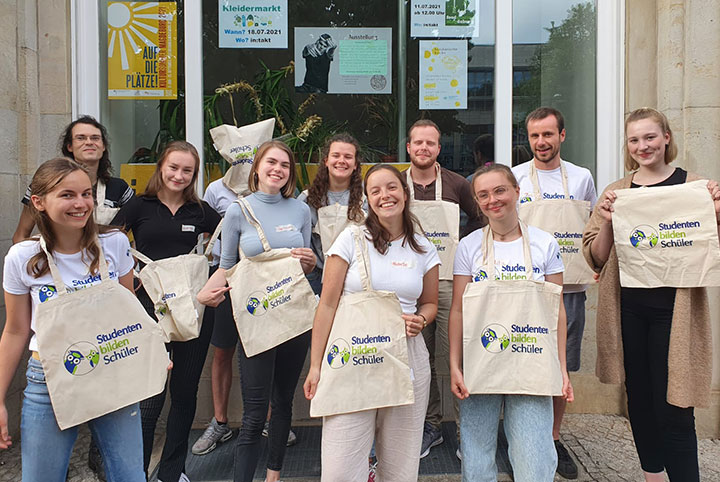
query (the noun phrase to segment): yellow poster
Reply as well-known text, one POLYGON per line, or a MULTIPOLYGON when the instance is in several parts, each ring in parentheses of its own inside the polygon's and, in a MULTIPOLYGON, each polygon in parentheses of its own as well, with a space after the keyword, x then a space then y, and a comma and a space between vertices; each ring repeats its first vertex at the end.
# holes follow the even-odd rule
POLYGON ((108 2, 108 99, 177 99, 177 9, 176 2, 108 2))

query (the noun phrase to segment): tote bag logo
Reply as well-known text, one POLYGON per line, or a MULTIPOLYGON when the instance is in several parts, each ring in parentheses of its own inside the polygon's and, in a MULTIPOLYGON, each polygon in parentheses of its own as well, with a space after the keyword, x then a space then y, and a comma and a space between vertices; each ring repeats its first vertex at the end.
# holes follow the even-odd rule
POLYGON ((483 334, 481 338, 482 345, 488 352, 495 353, 501 353, 509 346, 510 338, 506 329, 502 325, 496 324, 490 324, 483 330, 483 334))
POLYGON ((532 200, 532 198, 528 195, 529 196, 525 196, 520 199, 520 203, 522 204, 527 202, 531 202, 532 200))
POLYGON ((255 316, 262 316, 267 312, 268 308, 268 302, 267 297, 260 292, 253 292, 248 298, 246 305, 246 308, 249 313, 255 316))
POLYGON ((330 367, 336 369, 346 366, 350 358, 350 347, 347 341, 341 338, 338 338, 331 344, 326 357, 327 362, 330 367))
POLYGON ((71 375, 80 376, 84 375, 92 371, 98 365, 100 358, 100 353, 97 347, 91 343, 86 341, 81 341, 72 345, 66 350, 64 358, 64 365, 66 369, 71 375))
POLYGON ((41 303, 46 301, 46 300, 56 296, 57 292, 55 287, 51 285, 43 285, 39 290, 39 299, 41 303))
POLYGON ((473 277, 473 281, 476 282, 486 280, 488 277, 486 271, 482 270, 478 270, 478 271, 473 277))
POLYGON ((630 235, 630 241, 633 247, 640 249, 649 249, 654 247, 657 245, 659 236, 656 229, 648 225, 639 225, 635 227, 630 235))

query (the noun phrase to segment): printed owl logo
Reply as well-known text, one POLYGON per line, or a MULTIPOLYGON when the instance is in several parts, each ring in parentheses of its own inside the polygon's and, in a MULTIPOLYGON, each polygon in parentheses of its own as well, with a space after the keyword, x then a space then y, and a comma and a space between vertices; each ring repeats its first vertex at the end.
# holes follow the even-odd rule
POLYGON ((49 299, 57 295, 57 289, 52 285, 45 285, 40 288, 38 293, 40 302, 44 302, 49 299))

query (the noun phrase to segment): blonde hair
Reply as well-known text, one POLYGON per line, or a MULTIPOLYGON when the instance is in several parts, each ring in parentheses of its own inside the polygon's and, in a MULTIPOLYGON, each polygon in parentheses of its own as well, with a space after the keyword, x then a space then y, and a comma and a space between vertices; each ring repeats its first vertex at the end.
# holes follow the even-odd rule
POLYGON ((477 195, 474 186, 475 180, 482 175, 493 172, 498 172, 504 174, 508 181, 509 181, 513 188, 517 188, 519 184, 511 169, 507 166, 502 164, 489 164, 477 169, 474 173, 471 179, 472 197, 478 203, 477 195))
POLYGON ((664 157, 665 164, 669 164, 677 157, 678 151, 667 117, 661 112, 652 108, 644 107, 632 111, 625 120, 624 130, 625 134, 624 150, 624 162, 626 171, 633 171, 639 169, 639 164, 631 157, 628 147, 628 141, 627 130, 630 123, 645 119, 651 119, 660 127, 664 134, 667 133, 670 137, 669 141, 666 145, 664 157))
POLYGON ((265 142, 259 146, 255 154, 254 158, 248 178, 248 187, 251 192, 255 192, 259 190, 257 169, 260 163, 267 153, 272 148, 277 148, 285 152, 288 156, 290 163, 289 176, 287 181, 281 190, 281 194, 283 198, 289 198, 294 197, 296 180, 295 155, 288 145, 281 141, 277 140, 272 140, 265 142))
POLYGON ((157 195, 164 187, 161 171, 162 167, 169 157, 172 152, 185 152, 190 154, 193 158, 195 162, 193 175, 190 183, 182 192, 184 202, 194 202, 201 204, 200 200, 197 194, 195 186, 197 180, 200 163, 199 155, 196 149, 191 143, 181 140, 170 142, 163 150, 157 163, 156 168, 148 182, 145 190, 142 195, 145 196, 157 197, 157 195))

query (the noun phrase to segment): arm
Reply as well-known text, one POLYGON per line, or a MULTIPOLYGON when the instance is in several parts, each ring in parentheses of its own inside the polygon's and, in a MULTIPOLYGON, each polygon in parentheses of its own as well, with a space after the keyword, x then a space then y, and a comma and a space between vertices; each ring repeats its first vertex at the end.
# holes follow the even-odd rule
POLYGON ((614 241, 613 237, 612 222, 612 212, 614 211, 613 204, 616 199, 616 194, 612 191, 606 191, 597 206, 596 212, 600 219, 599 228, 597 235, 591 245, 590 249, 592 257, 597 265, 603 266, 607 260, 614 241))
POLYGON ((418 335, 426 325, 433 322, 437 313, 438 303, 439 269, 439 265, 436 265, 427 271, 423 277, 423 290, 417 302, 417 309, 415 314, 403 314, 402 317, 405 321, 406 329, 406 336, 410 337, 414 337, 418 335))
POLYGON ((0 342, 0 449, 6 449, 12 444, 8 431, 8 415, 5 404, 5 400, 8 389, 17 369, 20 360, 27 346, 31 330, 31 305, 30 294, 15 295, 5 292, 6 316, 6 322, 0 342))
MULTIPOLYGON (((567 323, 566 314, 563 301, 561 297, 557 328, 557 334, 558 356, 560 363, 563 381, 562 396, 569 402, 574 401, 573 389, 570 381, 566 366, 567 323)), ((545 281, 556 284, 563 287, 563 273, 545 275, 545 281)))
POLYGON ((305 395, 308 400, 312 399, 315 394, 319 380, 322 361, 327 342, 333 323, 335 315, 343 289, 349 265, 344 259, 336 255, 331 255, 326 262, 324 270, 324 281, 320 301, 313 321, 310 368, 303 387, 305 395))
POLYGON ((448 327, 449 349, 449 359, 451 382, 451 389, 453 394, 460 399, 468 398, 470 394, 464 383, 464 378, 462 368, 463 346, 463 326, 462 299, 466 286, 471 281, 471 277, 466 275, 454 275, 452 301, 449 316, 448 327))
POLYGON ((308 205, 302 203, 303 223, 301 229, 301 233, 303 237, 303 248, 295 248, 291 250, 292 256, 299 259, 305 274, 310 273, 315 268, 316 262, 316 258, 311 248, 312 225, 310 211, 308 205))
POLYGON ((717 181, 713 180, 709 180, 707 186, 713 200, 716 217, 717 226, 719 237, 720 235, 720 188, 717 181))
POLYGON ((231 288, 227 286, 226 269, 222 268, 218 268, 216 272, 211 276, 201 290, 198 292, 197 299, 200 303, 207 306, 216 307, 225 299, 225 295, 231 288))
POLYGON ((30 236, 35 225, 35 222, 30 211, 30 208, 25 204, 22 209, 18 224, 15 232, 12 237, 13 245, 29 237, 30 236))

